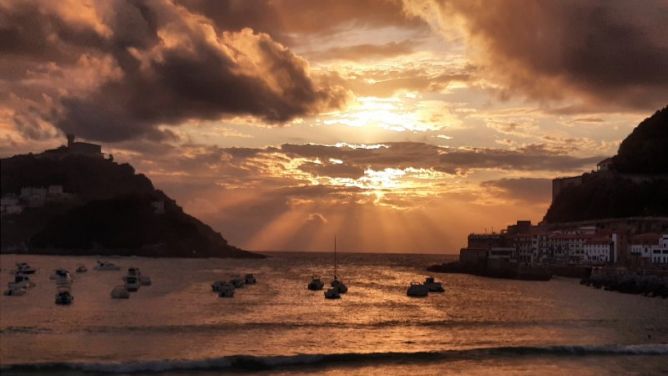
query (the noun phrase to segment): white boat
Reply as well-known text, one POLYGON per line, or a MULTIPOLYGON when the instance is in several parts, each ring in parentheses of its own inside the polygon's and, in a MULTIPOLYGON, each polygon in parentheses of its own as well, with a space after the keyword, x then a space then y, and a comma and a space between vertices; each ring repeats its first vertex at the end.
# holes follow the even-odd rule
POLYGON ((253 274, 249 273, 245 275, 244 279, 245 284, 256 284, 256 279, 253 274))
POLYGON ((149 276, 141 275, 139 279, 142 286, 148 286, 152 285, 152 281, 150 277, 149 276))
POLYGON ((242 288, 244 285, 245 284, 244 279, 239 276, 235 276, 228 282, 231 284, 236 288, 242 288))
POLYGON ((100 271, 116 271, 120 270, 120 267, 110 262, 98 261, 94 269, 100 271))
POLYGON ((337 288, 330 288, 324 292, 324 295, 326 299, 340 299, 341 297, 339 292, 337 288))
POLYGON ((62 269, 57 269, 51 274, 50 279, 55 281, 57 285, 64 285, 66 286, 71 284, 72 282, 72 278, 70 272, 65 269, 60 268, 62 269))
POLYGON ((130 296, 129 292, 124 285, 120 285, 113 288, 110 294, 112 299, 128 299, 130 296))
POLYGON ((428 296, 429 290, 429 289, 426 285, 416 282, 412 282, 407 290, 407 295, 413 297, 424 297, 428 296))
POLYGON ((79 264, 76 269, 75 271, 78 273, 83 273, 87 272, 87 267, 85 265, 81 264, 79 264))
POLYGON ((36 272, 36 269, 30 266, 27 262, 21 262, 16 264, 16 268, 15 273, 28 274, 32 274, 36 272))
POLYGON ((21 274, 16 274, 13 282, 9 282, 8 284, 8 288, 11 289, 27 289, 36 286, 30 279, 27 275, 21 274))
POLYGON ((55 304, 60 305, 68 305, 72 303, 74 299, 74 298, 71 294, 68 289, 64 289, 59 291, 58 291, 55 296, 55 304))
POLYGON ((335 268, 334 273, 334 278, 331 282, 330 284, 333 289, 336 289, 339 294, 343 294, 347 292, 348 290, 347 286, 339 279, 338 280, 337 271, 337 257, 336 236, 334 239, 334 264, 335 268))
POLYGON ((6 296, 20 296, 25 295, 27 291, 26 288, 20 287, 16 288, 10 288, 4 291, 3 294, 6 296))
POLYGON ((314 275, 308 285, 308 289, 313 291, 322 290, 324 287, 324 283, 320 278, 320 277, 314 275))
POLYGON ((429 292, 444 292, 445 290, 443 287, 441 282, 436 282, 434 278, 435 277, 429 276, 425 279, 424 285, 428 288, 429 292))
POLYGON ((223 282, 220 286, 218 292, 219 297, 231 298, 234 296, 235 288, 231 283, 223 282))
POLYGON ((140 288, 141 284, 138 277, 136 276, 126 276, 125 279, 125 288, 130 292, 136 292, 140 288))

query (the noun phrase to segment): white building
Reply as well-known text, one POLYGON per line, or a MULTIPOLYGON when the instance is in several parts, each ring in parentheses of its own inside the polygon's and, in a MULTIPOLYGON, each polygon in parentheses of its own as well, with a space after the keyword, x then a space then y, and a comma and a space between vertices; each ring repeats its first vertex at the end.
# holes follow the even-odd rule
POLYGON ((643 234, 635 236, 630 240, 629 247, 631 255, 638 257, 652 264, 668 264, 668 234, 655 234, 651 233, 649 234, 643 234))
POLYGON ((0 213, 4 215, 18 214, 23 211, 23 207, 20 205, 18 197, 14 195, 6 195, 0 199, 0 213))
POLYGON ((40 207, 44 205, 46 201, 47 192, 47 188, 25 187, 21 188, 20 196, 21 200, 25 201, 28 207, 40 207))
POLYGON ((52 185, 48 187, 48 195, 51 196, 62 196, 64 193, 63 186, 61 185, 52 185))
POLYGON ((592 264, 607 264, 615 261, 614 252, 614 243, 610 237, 606 236, 600 236, 598 237, 593 237, 587 240, 583 245, 584 257, 585 262, 592 264))

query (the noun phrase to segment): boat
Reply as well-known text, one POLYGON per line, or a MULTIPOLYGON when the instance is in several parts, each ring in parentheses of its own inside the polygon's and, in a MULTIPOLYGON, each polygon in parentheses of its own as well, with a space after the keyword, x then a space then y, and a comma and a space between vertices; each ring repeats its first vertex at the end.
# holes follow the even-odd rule
POLYGON ((55 298, 55 304, 60 305, 68 305, 72 303, 74 299, 74 297, 73 297, 68 289, 61 289, 56 293, 55 298))
POLYGON ((308 285, 308 289, 313 291, 322 290, 324 287, 324 283, 320 278, 320 277, 314 275, 308 285))
POLYGON ((236 288, 242 288, 244 285, 244 279, 243 279, 239 276, 235 276, 228 282, 231 284, 236 288))
POLYGON ((445 290, 443 287, 441 282, 436 282, 434 278, 435 277, 429 276, 425 279, 424 285, 429 289, 429 292, 444 292, 445 290))
POLYGON ((138 277, 136 276, 126 276, 125 279, 125 288, 130 292, 136 292, 140 288, 141 284, 138 277))
POLYGON ((22 287, 14 287, 8 289, 3 292, 3 295, 8 296, 20 296, 25 295, 27 291, 26 288, 22 287))
POLYGON ((330 284, 333 289, 336 289, 339 294, 343 294, 347 292, 348 290, 347 286, 342 282, 344 281, 339 280, 337 274, 337 257, 336 236, 334 239, 334 268, 335 266, 334 274, 334 278, 330 284))
POLYGON ((244 278, 245 280, 245 284, 256 284, 256 279, 253 274, 249 273, 247 274, 246 274, 244 278))
POLYGON ((111 292, 110 294, 112 299, 128 299, 130 296, 129 292, 126 288, 126 287, 122 285, 117 285, 119 286, 114 287, 111 292))
POLYGON ((36 269, 30 266, 27 262, 21 262, 16 264, 16 273, 27 274, 34 274, 36 271, 36 269))
POLYGON ((429 289, 426 285, 416 282, 412 282, 407 290, 407 295, 411 297, 424 297, 428 296, 429 290, 429 289))
POLYGON ((55 270, 54 271, 50 277, 51 280, 55 280, 56 284, 59 285, 70 285, 72 282, 71 274, 65 269, 60 268, 55 270))
POLYGON ((98 261, 94 269, 100 271, 116 271, 120 270, 120 267, 110 262, 98 261))
POLYGON ((219 297, 231 298, 234 296, 235 288, 232 284, 227 282, 223 282, 220 286, 218 290, 218 293, 219 297))
POLYGON ((81 264, 79 264, 76 269, 76 273, 84 273, 88 271, 87 267, 85 265, 81 264))
POLYGON ((152 285, 152 281, 150 277, 149 276, 141 275, 139 279, 142 286, 148 286, 152 285))
POLYGON ((328 289, 324 292, 325 299, 340 299, 341 297, 338 289, 333 287, 328 289))
POLYGON ((36 286, 36 284, 30 280, 30 278, 26 275, 17 273, 15 276, 14 281, 8 283, 8 288, 11 289, 22 289, 20 288, 27 289, 36 286))
POLYGON ((220 281, 215 281, 211 286, 213 292, 220 292, 221 287, 225 284, 227 283, 227 282, 219 280, 220 281))

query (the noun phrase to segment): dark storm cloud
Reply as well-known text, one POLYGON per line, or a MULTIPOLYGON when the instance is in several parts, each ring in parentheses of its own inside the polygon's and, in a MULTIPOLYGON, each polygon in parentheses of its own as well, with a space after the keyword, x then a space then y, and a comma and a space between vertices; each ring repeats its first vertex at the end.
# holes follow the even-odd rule
POLYGON ((487 181, 481 184, 483 187, 492 189, 502 197, 524 202, 533 203, 542 203, 549 202, 551 195, 551 189, 552 187, 550 179, 534 178, 505 178, 497 180, 487 181))
POLYGON ((239 30, 245 26, 269 34, 276 39, 289 45, 297 43, 308 34, 334 33, 352 28, 392 27, 425 28, 427 24, 418 17, 404 13, 403 3, 399 0, 259 0, 255 1, 237 0, 179 0, 179 3, 191 10, 214 21, 223 30, 239 30))
MULTIPOLYGON (((158 0, 144 2, 120 1, 94 3, 94 9, 71 9, 52 4, 43 9, 41 2, 29 2, 2 6, 0 33, 0 52, 5 54, 0 69, 3 80, 21 77, 11 66, 18 62, 27 62, 27 66, 41 66, 49 64, 77 66, 85 55, 108 56, 116 72, 84 92, 73 87, 45 88, 28 99, 39 100, 43 92, 56 97, 57 101, 44 116, 62 130, 75 133, 85 138, 106 141, 118 141, 141 137, 159 140, 170 136, 160 125, 178 124, 189 119, 217 119, 225 116, 250 115, 271 123, 280 123, 328 109, 340 107, 346 101, 346 92, 342 88, 318 85, 309 75, 307 63, 267 35, 245 28, 231 32, 213 24, 208 20, 170 2, 158 0), (85 10, 88 17, 75 17, 85 10), (33 15, 38 25, 33 26, 33 15)), ((25 86, 20 82, 8 88, 20 96, 27 96, 25 86)))
POLYGON ((462 1, 435 1, 445 18, 455 16, 464 19, 466 27, 487 55, 487 64, 509 83, 509 93, 522 92, 539 99, 562 98, 576 92, 583 96, 585 104, 568 110, 572 112, 587 111, 588 107, 612 108, 616 105, 634 109, 655 109, 664 105, 668 92, 668 2, 662 0, 633 1, 615 0, 548 0, 518 1, 509 0, 488 2, 462 1))

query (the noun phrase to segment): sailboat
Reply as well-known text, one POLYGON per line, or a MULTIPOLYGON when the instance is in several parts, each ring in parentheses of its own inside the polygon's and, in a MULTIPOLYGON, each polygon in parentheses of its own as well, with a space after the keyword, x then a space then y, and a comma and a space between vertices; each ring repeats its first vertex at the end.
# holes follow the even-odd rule
POLYGON ((338 293, 342 294, 347 292, 348 288, 347 287, 342 281, 338 279, 337 270, 337 258, 336 235, 334 238, 334 259, 335 263, 334 278, 331 283, 331 288, 336 289, 338 293))

